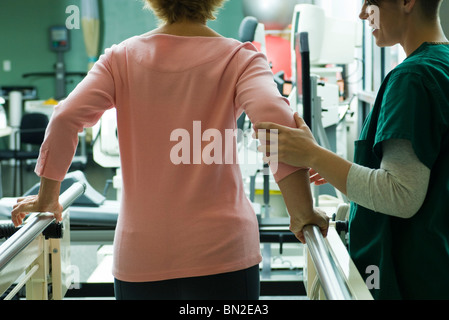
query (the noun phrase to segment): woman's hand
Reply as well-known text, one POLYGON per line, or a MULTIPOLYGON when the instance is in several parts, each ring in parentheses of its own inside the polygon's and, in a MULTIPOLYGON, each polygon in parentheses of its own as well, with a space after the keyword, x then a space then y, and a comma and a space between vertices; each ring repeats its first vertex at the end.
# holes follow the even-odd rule
POLYGON ((11 219, 16 227, 20 226, 27 214, 35 212, 46 212, 53 213, 57 221, 62 221, 62 216, 63 208, 58 201, 46 202, 41 200, 38 195, 28 196, 29 197, 20 198, 17 200, 17 204, 14 205, 11 214, 11 219))
POLYGON ((57 221, 62 221, 62 216, 63 208, 59 201, 59 195, 61 182, 42 177, 40 185, 39 194, 17 199, 17 204, 15 204, 11 213, 11 219, 16 227, 20 226, 27 214, 37 212, 46 212, 53 213, 57 221))
POLYGON ((315 150, 320 148, 313 135, 303 119, 302 120, 296 112, 294 116, 297 126, 297 128, 292 128, 268 122, 258 123, 254 126, 256 137, 260 140, 261 144, 257 149, 265 154, 264 160, 267 162, 281 162, 298 167, 312 167, 313 159, 315 155, 315 150), (260 130, 270 130, 265 135, 261 134, 260 130))
POLYGON ((318 226, 323 236, 326 237, 328 232, 329 224, 329 218, 326 213, 321 210, 317 208, 314 208, 314 215, 310 216, 307 220, 304 220, 303 217, 298 218, 294 216, 291 216, 290 221, 290 230, 296 237, 299 240, 303 243, 306 243, 305 236, 304 238, 303 228, 308 225, 314 225, 318 226))

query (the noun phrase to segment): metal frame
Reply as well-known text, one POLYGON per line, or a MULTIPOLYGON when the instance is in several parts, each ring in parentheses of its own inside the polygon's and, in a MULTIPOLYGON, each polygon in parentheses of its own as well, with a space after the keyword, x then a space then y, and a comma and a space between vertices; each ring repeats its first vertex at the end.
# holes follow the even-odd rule
POLYGON ((303 229, 307 245, 304 247, 306 260, 304 274, 304 282, 309 299, 348 300, 373 300, 372 296, 365 283, 350 257, 337 232, 333 226, 329 228, 327 237, 325 240, 317 226, 307 226, 303 229))
MULTIPOLYGON (((62 299, 65 293, 72 283, 73 273, 70 264, 70 232, 63 232, 62 239, 47 239, 42 233, 55 219, 52 213, 32 213, 22 227, 0 246, 0 293, 5 293, 12 285, 16 284, 12 291, 4 299, 12 299, 21 288, 26 285, 26 300, 62 299), (48 290, 50 282, 52 286, 52 293, 48 290)), ((59 200, 64 209, 62 227, 66 231, 70 231, 68 207, 85 192, 85 185, 76 183, 61 195, 59 200)))

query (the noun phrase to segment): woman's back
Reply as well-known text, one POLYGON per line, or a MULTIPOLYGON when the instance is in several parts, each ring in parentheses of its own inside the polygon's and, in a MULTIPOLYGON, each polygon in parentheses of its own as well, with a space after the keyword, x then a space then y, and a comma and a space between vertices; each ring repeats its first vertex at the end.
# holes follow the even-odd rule
POLYGON ((229 153, 235 153, 234 134, 237 111, 234 104, 235 88, 239 75, 237 59, 231 63, 240 46, 236 41, 222 38, 188 38, 169 35, 154 35, 132 39, 122 50, 126 51, 127 63, 117 62, 118 73, 127 75, 132 82, 119 83, 117 97, 118 130, 122 158, 123 192, 123 213, 117 230, 127 235, 130 230, 137 235, 135 240, 128 236, 120 237, 126 247, 133 247, 125 240, 146 242, 150 260, 146 263, 134 263, 142 258, 142 253, 130 250, 122 251, 116 257, 126 254, 127 258, 116 259, 116 269, 131 268, 136 271, 119 272, 121 279, 136 280, 129 275, 151 271, 149 265, 155 267, 155 274, 148 275, 150 280, 199 275, 210 270, 215 273, 248 267, 260 262, 257 219, 244 193, 239 166, 234 156, 229 159, 229 153), (226 144, 226 129, 231 130, 230 143, 226 144), (142 197, 146 199, 144 206, 135 206, 142 197), (167 260, 176 267, 168 272, 167 260), (240 250, 245 248, 247 253, 243 255, 240 250), (208 156, 212 163, 206 164, 208 156), (207 137, 208 131, 213 137, 207 137))
MULTIPOLYGON (((57 109, 56 117, 65 119, 68 127, 78 128, 88 122, 95 123, 104 110, 112 107, 116 107, 123 182, 121 211, 116 231, 114 262, 114 276, 125 281, 152 281, 174 277, 185 277, 238 270, 252 266, 261 262, 257 220, 251 205, 244 192, 241 173, 236 154, 236 119, 244 111, 253 122, 272 121, 285 125, 295 126, 288 103, 279 93, 265 57, 256 51, 252 45, 221 37, 186 37, 162 34, 133 37, 106 51, 86 78, 57 109), (143 245, 142 251, 133 249, 143 245)), ((55 134, 45 144, 44 149, 53 145, 71 145, 64 134, 55 134)), ((274 176, 278 181, 298 169, 279 164, 274 176)), ((59 166, 51 165, 52 158, 47 156, 45 168, 49 171, 59 166)))

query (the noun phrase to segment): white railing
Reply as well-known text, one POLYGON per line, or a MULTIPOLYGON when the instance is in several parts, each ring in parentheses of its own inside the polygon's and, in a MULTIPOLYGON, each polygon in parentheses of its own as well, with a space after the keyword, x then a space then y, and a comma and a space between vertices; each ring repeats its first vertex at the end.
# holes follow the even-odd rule
POLYGON ((317 226, 305 226, 304 231, 306 242, 304 255, 306 259, 304 270, 304 282, 308 297, 314 300, 318 299, 339 300, 373 300, 372 296, 359 272, 350 257, 348 252, 335 228, 331 225, 328 231, 327 237, 323 238, 322 234, 317 226))
POLYGON ((0 295, 4 294, 8 289, 15 285, 5 298, 7 300, 13 298, 20 289, 26 285, 26 300, 62 299, 73 280, 74 271, 70 263, 70 228, 68 207, 80 196, 85 192, 85 184, 75 183, 61 195, 59 200, 63 208, 63 221, 57 226, 61 231, 60 238, 48 238, 43 233, 56 222, 52 213, 32 213, 18 230, 0 246, 0 295), (51 284, 51 292, 49 292, 49 284, 51 284))

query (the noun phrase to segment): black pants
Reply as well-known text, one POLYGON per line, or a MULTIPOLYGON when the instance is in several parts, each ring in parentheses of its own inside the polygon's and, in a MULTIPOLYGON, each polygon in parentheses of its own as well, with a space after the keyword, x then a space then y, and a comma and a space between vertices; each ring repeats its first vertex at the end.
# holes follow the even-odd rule
POLYGON ((152 282, 127 282, 115 279, 115 296, 117 300, 258 300, 260 292, 259 266, 257 265, 250 268, 238 271, 214 275, 197 277, 174 279, 152 282))

